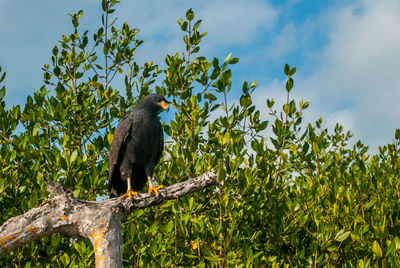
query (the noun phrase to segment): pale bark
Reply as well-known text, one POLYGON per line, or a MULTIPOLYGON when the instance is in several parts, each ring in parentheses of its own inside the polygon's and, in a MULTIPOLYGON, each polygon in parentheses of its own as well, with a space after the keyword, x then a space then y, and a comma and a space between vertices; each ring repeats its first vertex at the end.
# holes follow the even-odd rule
POLYGON ((47 182, 48 191, 55 197, 47 200, 39 206, 23 214, 7 220, 0 228, 0 257, 6 254, 15 248, 37 239, 57 232, 65 236, 75 238, 89 238, 94 247, 96 267, 122 267, 122 229, 121 222, 133 211, 151 206, 162 204, 169 200, 178 198, 187 194, 202 190, 216 183, 217 176, 212 169, 196 178, 180 183, 175 184, 159 191, 159 195, 140 194, 136 197, 123 199, 117 198, 96 202, 81 200, 75 198, 70 190, 66 189, 59 184, 51 181, 47 182))

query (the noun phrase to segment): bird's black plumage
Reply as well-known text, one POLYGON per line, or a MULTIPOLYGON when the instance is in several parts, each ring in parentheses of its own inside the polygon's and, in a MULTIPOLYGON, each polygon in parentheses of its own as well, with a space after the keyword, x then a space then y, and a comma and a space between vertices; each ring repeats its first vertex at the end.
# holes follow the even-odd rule
MULTIPOLYGON (((115 131, 109 153, 109 185, 110 197, 120 196, 130 190, 138 191, 144 187, 147 178, 149 182, 149 193, 154 186, 151 183, 151 178, 155 166, 161 158, 164 144, 163 132, 161 124, 158 117, 158 110, 168 108, 167 102, 163 96, 156 94, 150 94, 139 101, 134 109, 120 122, 115 131)), ((156 189, 154 192, 158 193, 156 189)))

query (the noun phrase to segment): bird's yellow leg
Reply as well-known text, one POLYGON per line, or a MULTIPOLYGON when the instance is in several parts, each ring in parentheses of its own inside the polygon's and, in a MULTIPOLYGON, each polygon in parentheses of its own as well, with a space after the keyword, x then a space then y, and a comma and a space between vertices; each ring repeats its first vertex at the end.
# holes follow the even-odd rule
POLYGON ((159 187, 154 187, 154 185, 153 185, 151 180, 151 176, 148 176, 149 189, 148 192, 150 195, 153 191, 156 195, 160 195, 159 194, 158 190, 164 188, 164 186, 162 185, 157 186, 159 187))
POLYGON ((131 178, 127 178, 127 191, 123 196, 122 194, 121 198, 125 198, 127 197, 132 198, 133 196, 137 196, 138 194, 138 193, 132 190, 131 183, 131 178))

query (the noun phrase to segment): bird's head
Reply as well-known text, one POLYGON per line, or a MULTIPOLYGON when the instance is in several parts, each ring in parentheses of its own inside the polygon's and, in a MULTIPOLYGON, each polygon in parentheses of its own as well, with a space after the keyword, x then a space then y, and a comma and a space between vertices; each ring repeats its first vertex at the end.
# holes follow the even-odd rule
POLYGON ((146 96, 140 100, 136 107, 139 108, 139 107, 142 108, 148 109, 152 111, 157 112, 161 109, 168 110, 169 108, 168 102, 164 97, 164 96, 157 94, 151 94, 146 96))

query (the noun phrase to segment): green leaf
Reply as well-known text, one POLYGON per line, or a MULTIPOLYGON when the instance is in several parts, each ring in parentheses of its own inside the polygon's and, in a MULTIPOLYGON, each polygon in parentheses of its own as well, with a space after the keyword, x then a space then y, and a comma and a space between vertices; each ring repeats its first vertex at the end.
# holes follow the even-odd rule
POLYGON ((396 243, 393 239, 387 248, 385 256, 387 257, 393 253, 396 249, 396 243))
POLYGON ((172 230, 174 225, 172 221, 168 222, 168 223, 166 227, 166 233, 170 233, 172 230))
POLYGON ((268 121, 263 121, 260 125, 259 129, 257 130, 260 131, 261 131, 267 128, 268 124, 268 121))
POLYGON ((234 58, 230 59, 228 63, 231 64, 235 64, 239 62, 240 60, 240 58, 234 58))
POLYGON ((187 10, 186 14, 186 18, 188 21, 192 21, 194 18, 194 13, 192 9, 188 9, 190 10, 187 10))
POLYGON ((204 98, 211 100, 209 101, 213 101, 217 100, 217 99, 214 94, 207 92, 206 92, 204 96, 204 98))
POLYGON ((194 30, 196 30, 200 25, 202 21, 203 20, 199 20, 194 24, 193 29, 194 30))
POLYGON ((189 210, 192 210, 194 201, 193 197, 192 196, 189 200, 189 210))
POLYGON ((35 124, 35 125, 32 132, 32 136, 36 136, 39 130, 40 126, 39 124, 35 124))
POLYGON ((230 69, 226 71, 221 74, 220 78, 221 82, 225 84, 231 79, 232 73, 230 69))
POLYGON ((287 64, 285 64, 284 68, 284 72, 288 77, 290 74, 290 66, 287 64))
POLYGON ((270 110, 274 105, 274 100, 272 99, 268 99, 266 100, 267 106, 270 110))
POLYGON ((58 47, 56 46, 54 46, 52 52, 55 57, 58 53, 58 47))
POLYGON ((79 10, 77 14, 76 15, 76 16, 78 20, 83 16, 84 12, 83 10, 79 10))
POLYGON ((207 256, 203 257, 207 260, 208 260, 212 262, 219 262, 217 261, 222 260, 217 256, 207 256))
POLYGON ((312 142, 312 150, 314 153, 318 153, 319 151, 319 147, 317 142, 312 142))
POLYGON ((70 259, 67 253, 64 253, 60 258, 61 261, 64 266, 64 267, 68 266, 69 262, 70 264, 70 259))
POLYGON ((6 92, 5 87, 2 87, 0 90, 0 100, 4 98, 6 92))
POLYGON ((158 225, 157 223, 153 223, 149 229, 149 233, 152 233, 150 234, 155 235, 158 230, 158 225))
POLYGON ((57 66, 53 69, 54 74, 57 76, 59 76, 61 72, 60 68, 57 66))
POLYGON ((181 25, 181 30, 186 31, 187 31, 188 22, 186 21, 184 21, 181 25))
POLYGON ((251 94, 245 94, 241 96, 240 99, 240 105, 245 108, 249 107, 252 103, 252 101, 250 95, 251 94))
POLYGON ((294 100, 292 100, 289 104, 290 110, 290 114, 294 114, 296 111, 296 105, 294 100))
POLYGON ((395 139, 398 140, 400 139, 400 129, 396 129, 395 132, 395 139))
POLYGON ((400 249, 400 239, 396 236, 394 240, 394 241, 396 245, 396 249, 400 249))
POLYGON ((379 258, 382 258, 382 250, 377 240, 374 240, 372 247, 372 250, 374 254, 375 255, 379 258))
POLYGON ((335 239, 336 241, 341 242, 348 238, 349 234, 350 236, 351 231, 344 232, 344 229, 342 229, 336 234, 335 239))
POLYGON ((227 62, 231 56, 232 55, 232 51, 225 59, 224 62, 227 62))
POLYGON ((290 76, 293 76, 296 72, 296 67, 295 67, 291 69, 289 73, 290 76))
POLYGON ((369 202, 364 205, 364 209, 367 209, 371 207, 376 203, 376 199, 371 199, 369 202))
POLYGON ((288 104, 284 104, 283 106, 283 110, 285 114, 289 114, 290 111, 289 106, 288 104))
POLYGON ((184 35, 184 37, 183 38, 185 43, 187 47, 190 47, 190 40, 188 36, 189 35, 184 35))
POLYGON ((72 163, 77 159, 78 155, 78 151, 76 150, 75 149, 71 155, 70 159, 70 163, 72 163))
POLYGON ((195 47, 191 52, 193 54, 199 52, 200 48, 199 46, 195 47))
POLYGON ((77 241, 74 245, 75 250, 81 255, 82 253, 82 248, 78 242, 77 241))
POLYGON ((230 136, 229 132, 226 132, 223 137, 222 144, 224 145, 228 143, 231 137, 230 136))
POLYGON ((6 76, 6 72, 4 72, 1 77, 0 79, 0 83, 4 81, 2 80, 4 80, 6 76))
POLYGON ((290 77, 286 83, 286 88, 287 92, 290 92, 293 87, 293 83, 294 84, 292 77, 291 79, 290 77))

